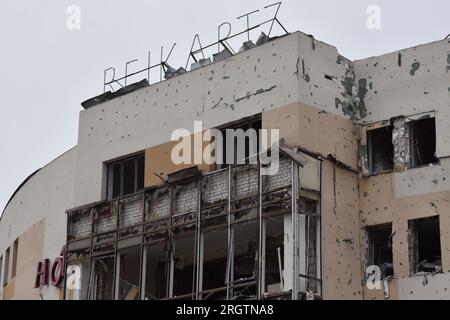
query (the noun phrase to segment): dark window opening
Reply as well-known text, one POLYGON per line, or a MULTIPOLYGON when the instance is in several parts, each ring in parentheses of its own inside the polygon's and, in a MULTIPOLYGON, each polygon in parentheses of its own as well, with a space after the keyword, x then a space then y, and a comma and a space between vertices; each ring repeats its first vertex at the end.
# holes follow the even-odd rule
POLYGON ((281 293, 284 291, 284 282, 283 275, 285 259, 284 254, 285 221, 289 216, 278 216, 276 217, 269 217, 265 218, 265 234, 266 238, 265 243, 265 264, 264 269, 265 273, 264 275, 265 285, 264 292, 269 295, 281 293))
POLYGON ((394 276, 393 262, 392 239, 392 225, 391 224, 387 225, 367 227, 368 243, 368 265, 374 265, 379 266, 383 277, 394 276))
POLYGON ((114 274, 114 257, 110 256, 111 257, 106 257, 98 258, 94 260, 94 273, 92 273, 89 286, 90 290, 89 295, 91 299, 98 300, 114 300, 113 288, 114 274))
POLYGON ((234 225, 232 231, 234 238, 233 255, 233 260, 234 264, 232 269, 233 273, 231 279, 236 283, 255 279, 256 258, 256 254, 258 234, 258 230, 256 221, 252 221, 247 223, 242 223, 234 225))
POLYGON ((135 189, 135 183, 136 179, 135 174, 135 159, 130 159, 132 160, 128 160, 123 163, 123 195, 126 195, 134 193, 135 189))
POLYGON ((158 243, 150 246, 146 247, 146 259, 145 282, 145 292, 144 294, 145 300, 153 300, 168 298, 168 291, 167 291, 169 275, 169 255, 166 243, 158 243))
POLYGON ((434 216, 436 217, 413 220, 409 221, 409 247, 410 265, 411 273, 415 274, 419 272, 442 272, 441 246, 439 220, 439 216, 434 216))
POLYGON ((428 118, 410 122, 410 138, 411 160, 410 164, 412 168, 437 163, 436 152, 436 137, 435 118, 428 118))
MULTIPOLYGON (((227 230, 225 229, 214 231, 210 231, 203 233, 203 265, 202 270, 203 274, 202 283, 202 291, 227 287, 226 286, 226 279, 225 279, 227 263, 227 230)), ((201 296, 203 300, 209 299, 216 300, 226 298, 226 289, 221 291, 206 293, 201 296)))
POLYGON ((145 156, 143 155, 137 158, 137 179, 136 177, 137 183, 137 190, 142 190, 144 187, 145 168, 145 156))
POLYGON ((119 273, 119 289, 118 287, 119 292, 118 296, 119 300, 138 300, 140 293, 140 254, 141 252, 140 247, 136 247, 120 253, 119 260, 120 260, 119 273))
POLYGON ((222 169, 228 165, 237 164, 249 164, 250 162, 249 157, 256 156, 259 152, 260 131, 262 127, 261 119, 258 117, 257 119, 249 120, 232 125, 224 127, 220 130, 223 138, 222 155, 223 156, 222 163, 217 166, 222 169), (242 130, 245 137, 245 141, 239 141, 239 130, 242 130), (240 154, 239 150, 244 150, 243 156, 239 156, 240 154), (255 134, 253 136, 253 130, 255 130, 255 134), (228 130, 233 130, 227 132, 228 130), (233 149, 228 149, 233 147, 233 149))
POLYGON ((301 221, 302 229, 300 233, 305 242, 305 257, 304 255, 306 269, 301 275, 304 280, 304 290, 308 292, 312 292, 319 295, 321 289, 320 272, 320 241, 319 237, 320 233, 320 218, 319 214, 320 210, 318 201, 303 197, 301 197, 299 203, 299 208, 301 215, 301 221))
POLYGON ((194 271, 195 249, 195 242, 194 235, 186 237, 176 237, 174 242, 173 267, 174 271, 173 282, 173 296, 176 297, 185 295, 192 294, 193 290, 194 271))
POLYGON ((120 197, 121 193, 121 171, 122 165, 123 164, 119 163, 111 166, 110 170, 112 171, 112 185, 113 183, 112 190, 112 198, 115 198, 120 197))
POLYGON ((387 126, 379 129, 371 130, 367 132, 368 145, 368 149, 369 169, 371 174, 374 174, 392 170, 393 168, 394 147, 392 141, 392 126, 387 126))
POLYGON ((114 162, 108 165, 108 175, 107 198, 109 200, 128 195, 138 192, 144 188, 144 182, 145 158, 144 154, 140 154, 140 155, 114 162))

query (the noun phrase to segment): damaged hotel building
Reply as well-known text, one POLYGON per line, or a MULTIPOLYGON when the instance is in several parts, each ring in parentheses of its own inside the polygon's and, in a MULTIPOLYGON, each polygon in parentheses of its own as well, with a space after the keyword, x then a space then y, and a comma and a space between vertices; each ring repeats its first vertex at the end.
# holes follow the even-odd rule
POLYGON ((248 42, 237 54, 226 49, 210 59, 199 60, 189 70, 165 68, 167 80, 152 84, 144 80, 86 101, 80 114, 77 145, 29 177, 12 196, 0 219, 0 298, 5 299, 405 299, 450 299, 450 40, 443 40, 368 59, 351 61, 339 54, 336 48, 301 32, 271 38, 262 36, 256 44, 248 42), (205 128, 280 129, 280 168, 275 176, 261 176, 261 165, 173 165, 170 153, 176 142, 170 141, 171 132, 178 128, 192 128, 194 121, 202 121, 205 128), (68 281, 64 281, 64 257, 69 268, 68 281), (373 274, 366 270, 374 270, 380 281, 373 283, 373 274))

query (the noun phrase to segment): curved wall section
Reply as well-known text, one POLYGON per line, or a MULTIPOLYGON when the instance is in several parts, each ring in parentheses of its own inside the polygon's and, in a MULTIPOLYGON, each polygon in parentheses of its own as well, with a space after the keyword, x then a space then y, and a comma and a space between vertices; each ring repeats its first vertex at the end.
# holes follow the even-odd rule
POLYGON ((65 212, 67 208, 73 207, 75 158, 76 148, 73 148, 50 163, 36 173, 24 183, 9 202, 0 219, 0 239, 1 275, 0 298, 5 299, 60 299, 60 289, 50 285, 39 288, 34 288, 36 273, 39 261, 49 258, 51 262, 59 256, 66 240, 66 217, 65 212))

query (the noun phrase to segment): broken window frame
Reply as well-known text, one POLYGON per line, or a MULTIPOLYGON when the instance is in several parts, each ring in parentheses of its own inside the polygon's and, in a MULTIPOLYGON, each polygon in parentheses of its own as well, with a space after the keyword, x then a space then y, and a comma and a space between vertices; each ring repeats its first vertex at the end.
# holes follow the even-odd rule
MULTIPOLYGON (((142 258, 143 264, 142 271, 141 294, 141 298, 144 300, 156 300, 167 299, 169 294, 170 268, 170 249, 166 249, 169 244, 167 240, 160 240, 145 244, 142 258), (148 251, 151 247, 157 247, 162 246, 165 257, 163 261, 164 265, 164 277, 163 282, 165 282, 164 289, 163 287, 164 296, 155 296, 151 299, 147 297, 147 281, 148 278, 156 277, 156 273, 149 275, 147 272, 149 259, 155 259, 151 256, 149 256, 148 251)), ((159 279, 156 280, 159 281, 159 279)))
MULTIPOLYGON (((227 154, 226 150, 227 142, 227 137, 226 130, 230 129, 235 131, 241 129, 245 132, 250 129, 255 129, 257 132, 257 144, 256 146, 257 154, 259 154, 260 146, 260 130, 262 127, 262 120, 261 114, 248 118, 242 119, 236 122, 230 123, 220 127, 218 129, 221 133, 223 138, 222 141, 223 144, 222 149, 222 164, 217 163, 215 168, 219 170, 226 168, 230 166, 230 164, 227 164, 227 154)), ((246 136, 245 141, 245 164, 249 164, 249 158, 255 155, 250 154, 249 140, 246 136)), ((237 143, 234 137, 234 165, 238 164, 237 153, 237 143)))
MULTIPOLYGON (((200 233, 209 228, 226 228, 228 236, 227 269, 224 276, 227 277, 227 299, 264 299, 263 293, 260 287, 263 238, 261 229, 263 217, 276 214, 290 214, 293 220, 292 231, 301 232, 301 223, 299 205, 300 198, 311 193, 312 200, 319 201, 321 190, 311 189, 300 188, 299 162, 282 154, 281 164, 285 161, 289 162, 288 170, 289 180, 284 177, 286 172, 269 184, 272 188, 267 187, 260 173, 261 165, 257 166, 256 175, 247 182, 240 173, 236 179, 243 179, 240 183, 250 183, 244 196, 234 195, 235 182, 233 174, 235 168, 254 170, 255 165, 232 166, 200 177, 197 190, 202 190, 203 179, 210 179, 214 174, 223 175, 221 185, 227 180, 224 197, 210 198, 213 203, 203 203, 201 195, 197 200, 197 207, 190 212, 182 212, 174 207, 177 195, 173 188, 180 188, 171 184, 147 189, 132 196, 138 196, 144 207, 141 222, 130 227, 139 232, 125 237, 121 236, 122 229, 120 225, 121 209, 121 199, 81 207, 68 212, 69 221, 78 212, 90 212, 91 226, 91 234, 89 238, 82 238, 82 244, 77 237, 68 238, 68 254, 80 253, 82 257, 88 257, 91 264, 89 280, 96 260, 106 256, 116 257, 114 261, 114 272, 117 273, 119 251, 132 246, 141 241, 142 250, 141 263, 141 273, 146 267, 146 260, 144 256, 144 247, 160 240, 168 244, 170 276, 168 282, 168 299, 202 299, 198 280, 202 275, 198 264, 202 262, 200 257, 201 243, 199 239, 200 233), (255 263, 252 277, 243 281, 231 281, 231 271, 235 266, 233 249, 235 244, 231 240, 236 226, 254 222, 257 231, 253 241, 255 253, 255 263), (194 236, 194 259, 192 292, 181 296, 173 296, 174 241, 176 236, 186 236, 187 232, 194 236), (157 190, 165 190, 169 190, 171 202, 167 214, 153 220, 147 213, 147 207, 155 200, 151 195, 157 190), (106 213, 114 215, 112 229, 99 229, 97 219, 106 213), (113 239, 99 242, 98 237, 114 235, 113 239), (241 216, 241 210, 248 213, 256 209, 256 215, 252 214, 241 216), (209 215, 208 222, 203 215, 209 212, 218 212, 218 214, 209 215), (85 249, 86 241, 90 241, 90 245, 85 249), (257 183, 258 188, 254 190, 253 183, 257 183), (276 197, 270 198, 277 194, 282 194, 276 197)), ((300 267, 302 263, 300 259, 294 259, 296 267, 292 268, 293 289, 288 294, 293 299, 300 298, 302 272, 300 267)), ((141 291, 141 299, 145 299, 145 278, 143 274, 140 281, 141 291)), ((297 236, 298 244, 294 245, 292 252, 300 248, 301 237, 297 236)), ((114 273, 114 294, 117 289, 117 278, 114 273)), ((318 265, 321 265, 321 257, 317 256, 318 265)), ((286 293, 278 298, 286 298, 286 293)))
MULTIPOLYGON (((438 262, 440 259, 440 263, 436 264, 434 273, 442 272, 442 241, 440 232, 441 228, 440 223, 440 215, 409 220, 408 221, 408 250, 410 271, 410 275, 413 276, 421 272, 430 273, 434 272, 420 270, 422 265, 427 262, 434 265, 434 262, 425 260, 421 261, 420 256, 421 258, 420 248, 421 244, 418 242, 421 241, 419 234, 419 228, 425 227, 418 224, 430 224, 435 223, 437 228, 436 234, 433 235, 437 237, 436 241, 439 243, 434 246, 438 246, 440 255, 435 257, 438 262)), ((428 236, 425 242, 429 243, 430 241, 428 236)))
POLYGON ((403 171, 407 169, 411 169, 425 167, 430 165, 439 164, 439 159, 437 156, 436 124, 435 111, 406 116, 396 117, 391 119, 364 125, 361 129, 360 156, 360 164, 364 176, 369 176, 386 173, 393 171, 403 171), (370 152, 371 145, 369 142, 369 132, 375 130, 389 126, 393 126, 392 142, 394 146, 394 151, 393 160, 394 166, 393 170, 389 170, 375 173, 370 164, 370 152), (429 120, 434 122, 434 127, 432 128, 434 135, 434 155, 432 161, 425 163, 418 163, 416 148, 413 147, 416 140, 414 136, 415 132, 414 127, 417 122, 422 120, 429 120))
POLYGON ((300 277, 299 285, 300 287, 299 291, 304 294, 307 293, 312 293, 316 296, 321 296, 322 294, 321 256, 321 218, 321 203, 320 198, 304 191, 300 194, 299 203, 301 204, 298 209, 299 211, 299 220, 297 229, 298 238, 302 237, 305 241, 300 241, 300 245, 298 247, 300 253, 299 257, 300 277), (315 243, 315 248, 310 247, 311 243, 315 243), (314 241, 311 241, 311 235, 315 236, 314 241), (312 258, 314 258, 314 263, 310 263, 312 258), (315 207, 311 210, 311 204, 315 207), (315 269, 311 268, 315 265, 315 269))
POLYGON ((362 125, 361 126, 358 131, 360 138, 359 154, 360 164, 361 169, 363 176, 368 177, 376 175, 381 174, 392 172, 395 168, 395 145, 394 148, 392 158, 393 165, 392 169, 383 170, 379 170, 379 172, 376 172, 373 167, 371 158, 373 154, 372 137, 374 131, 380 130, 388 128, 389 131, 392 127, 392 133, 390 141, 394 146, 394 139, 393 139, 395 127, 393 121, 385 120, 381 121, 362 125))
MULTIPOLYGON (((300 185, 300 179, 294 179, 298 174, 298 169, 299 165, 291 161, 286 169, 289 177, 281 182, 276 179, 273 182, 270 176, 262 177, 260 191, 261 198, 260 203, 261 240, 260 251, 261 249, 259 283, 259 295, 264 299, 283 299, 287 298, 296 299, 298 297, 293 291, 294 282, 299 282, 299 273, 294 270, 294 244, 291 236, 294 231, 293 218, 297 216, 297 208, 300 185), (268 295, 266 291, 266 253, 267 243, 266 220, 277 217, 284 217, 284 221, 289 218, 289 227, 283 232, 288 235, 283 244, 283 262, 290 261, 290 265, 283 263, 283 292, 279 292, 278 294, 268 295), (286 258, 290 253, 291 259, 286 258), (298 184, 292 183, 297 180, 298 184)), ((282 171, 283 165, 281 160, 280 165, 282 171)))
POLYGON ((437 150, 436 145, 437 140, 436 131, 436 120, 433 114, 427 114, 418 119, 418 116, 408 118, 406 122, 409 134, 409 138, 410 160, 408 166, 410 169, 425 167, 431 165, 438 164, 439 160, 436 155, 437 150), (419 138, 417 138, 419 128, 416 127, 421 123, 425 123, 426 121, 430 121, 429 127, 428 129, 432 132, 428 132, 434 139, 434 141, 427 141, 426 144, 428 145, 433 144, 434 151, 434 155, 427 155, 432 159, 429 161, 424 161, 420 159, 420 153, 418 144, 419 138))
MULTIPOLYGON (((258 273, 258 260, 259 252, 258 248, 259 244, 258 230, 259 228, 257 219, 253 219, 241 222, 230 224, 230 236, 227 269, 226 273, 228 282, 228 295, 229 299, 236 299, 236 293, 242 294, 239 299, 251 299, 257 296, 256 288, 258 273), (235 272, 238 265, 235 258, 243 259, 245 256, 236 257, 237 239, 237 231, 241 232, 241 229, 249 226, 254 227, 255 237, 250 239, 247 244, 249 247, 253 241, 254 243, 254 252, 250 252, 247 258, 250 258, 250 263, 253 258, 253 271, 250 277, 240 278, 236 278, 236 274, 235 272)), ((248 233, 244 233, 244 237, 248 235, 248 233)))
POLYGON ((93 257, 90 267, 90 272, 87 292, 88 300, 115 300, 116 267, 116 254, 110 254, 101 256, 93 257), (106 292, 106 299, 104 297, 101 299, 98 298, 98 279, 96 276, 96 268, 98 263, 105 259, 112 260, 111 271, 104 273, 107 275, 113 276, 109 279, 102 279, 107 281, 107 282, 111 281, 111 283, 108 287, 110 292, 106 292))
POLYGON ((229 189, 227 222, 228 232, 228 252, 226 273, 227 299, 233 300, 240 299, 251 300, 260 296, 258 285, 260 260, 261 230, 260 209, 261 205, 260 188, 262 181, 260 174, 260 165, 241 164, 228 167, 228 183, 229 189), (243 279, 235 279, 236 261, 236 232, 248 225, 255 225, 256 237, 254 245, 254 262, 252 275, 243 279), (248 177, 252 175, 256 177, 257 185, 250 184, 239 193, 244 177, 248 177))
POLYGON ((285 250, 288 250, 287 246, 288 244, 286 241, 286 231, 290 231, 285 229, 285 219, 290 219, 291 215, 288 213, 280 213, 282 214, 270 215, 266 215, 263 219, 263 232, 262 255, 261 282, 262 294, 264 297, 268 297, 279 296, 290 292, 285 290, 284 282, 286 269, 285 256, 285 250), (269 242, 268 237, 268 220, 274 220, 282 218, 283 230, 283 237, 281 246, 277 246, 277 259, 276 263, 278 268, 280 290, 275 293, 270 293, 269 290, 268 285, 276 285, 277 282, 268 283, 267 279, 268 259, 268 252, 267 250, 269 242))
MULTIPOLYGON (((198 298, 201 300, 209 300, 210 297, 215 297, 212 299, 217 299, 217 296, 224 298, 228 297, 227 296, 227 279, 228 255, 228 228, 220 227, 210 227, 201 231, 200 240, 200 252, 199 256, 200 258, 198 274, 198 284, 197 282, 198 290, 198 298), (205 287, 205 262, 211 260, 205 260, 205 256, 207 249, 205 249, 206 243, 210 244, 205 240, 206 236, 216 233, 220 233, 224 232, 225 236, 223 240, 223 245, 225 249, 225 253, 222 258, 220 256, 212 261, 223 259, 225 259, 224 265, 225 269, 223 270, 222 277, 223 283, 222 285, 212 286, 205 287)), ((220 246, 219 248, 214 248, 217 250, 221 250, 220 246)))
POLYGON ((106 182, 106 199, 111 200, 117 199, 125 196, 132 195, 144 189, 145 161, 145 153, 140 153, 135 155, 126 157, 122 159, 110 162, 106 164, 106 171, 107 175, 106 182), (129 162, 134 162, 133 185, 131 192, 125 192, 125 165, 129 162), (116 174, 119 174, 119 186, 117 186, 119 188, 118 193, 114 191, 116 187, 116 178, 117 180, 116 174), (118 168, 119 172, 116 172, 115 168, 118 168))
POLYGON ((182 300, 193 300, 196 292, 196 275, 197 259, 196 240, 196 236, 194 232, 189 232, 185 234, 179 234, 178 237, 175 235, 173 236, 172 245, 170 265, 170 279, 169 294, 169 298, 173 299, 182 300), (177 250, 177 242, 192 238, 192 256, 193 256, 191 277, 190 279, 191 285, 190 293, 189 291, 178 294, 175 293, 175 270, 177 262, 176 260, 177 250))
POLYGON ((117 252, 116 261, 117 259, 116 265, 115 288, 115 300, 139 300, 141 292, 141 273, 142 257, 141 246, 132 246, 117 252), (126 275, 122 276, 122 261, 124 255, 129 255, 133 251, 138 251, 138 261, 137 265, 138 269, 138 284, 136 285, 125 279, 126 275), (128 295, 134 287, 135 291, 135 298, 131 299, 127 299, 128 295), (128 292, 125 296, 121 291, 123 286, 128 286, 129 288, 128 292))
POLYGON ((393 126, 389 125, 387 126, 383 126, 376 128, 371 129, 366 131, 367 141, 367 149, 368 165, 369 175, 376 175, 391 172, 394 168, 394 146, 392 140, 393 126), (376 140, 375 135, 381 132, 383 130, 389 131, 383 133, 389 136, 387 140, 388 145, 383 148, 374 145, 376 140), (380 161, 375 157, 379 156, 379 149, 382 149, 385 158, 380 168, 375 167, 380 161), (392 145, 392 150, 389 149, 392 145))
MULTIPOLYGON (((196 284, 196 272, 198 265, 198 216, 199 194, 196 194, 196 205, 195 209, 190 209, 184 210, 181 213, 177 212, 176 203, 178 200, 178 191, 184 188, 184 186, 175 184, 170 186, 171 203, 170 207, 171 219, 171 253, 170 276, 169 297, 173 299, 178 299, 191 300, 195 299, 197 289, 196 284), (184 293, 178 294, 174 293, 175 287, 175 278, 176 264, 175 257, 177 254, 177 242, 182 240, 192 238, 192 267, 191 290, 184 293)), ((192 182, 197 185, 194 192, 199 192, 200 188, 200 184, 197 182, 192 182)))
POLYGON ((393 236, 394 236, 392 223, 388 223, 386 224, 368 226, 365 228, 366 234, 367 243, 366 254, 367 255, 366 262, 366 268, 372 265, 376 265, 380 268, 383 279, 390 276, 395 277, 395 270, 393 266, 393 236), (377 259, 375 256, 377 243, 373 239, 374 233, 379 231, 381 232, 389 230, 389 236, 386 244, 390 249, 390 262, 388 261, 386 262, 392 264, 392 272, 387 272, 386 266, 382 267, 382 263, 377 264, 377 259))

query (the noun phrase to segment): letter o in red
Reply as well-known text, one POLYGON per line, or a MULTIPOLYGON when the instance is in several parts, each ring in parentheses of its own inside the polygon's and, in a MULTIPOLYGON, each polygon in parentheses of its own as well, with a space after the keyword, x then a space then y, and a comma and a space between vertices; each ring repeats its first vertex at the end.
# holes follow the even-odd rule
POLYGON ((51 284, 56 287, 60 287, 65 275, 64 265, 65 265, 63 257, 59 257, 57 258, 56 258, 52 265, 51 272, 51 284))

